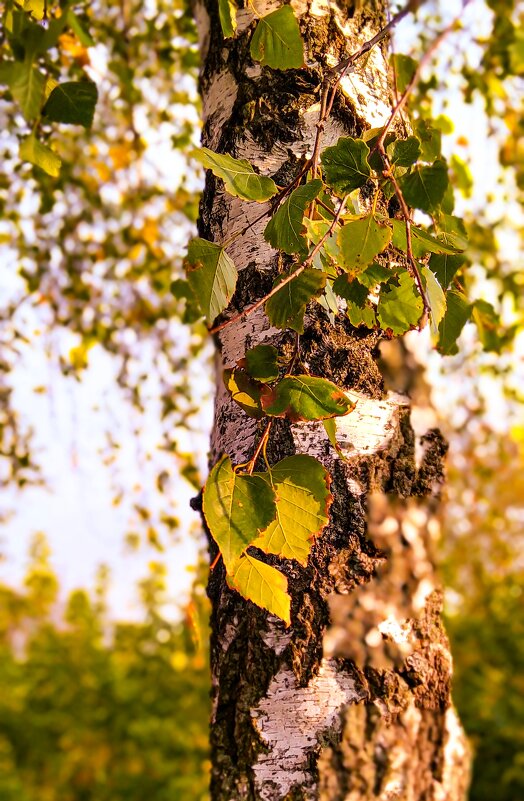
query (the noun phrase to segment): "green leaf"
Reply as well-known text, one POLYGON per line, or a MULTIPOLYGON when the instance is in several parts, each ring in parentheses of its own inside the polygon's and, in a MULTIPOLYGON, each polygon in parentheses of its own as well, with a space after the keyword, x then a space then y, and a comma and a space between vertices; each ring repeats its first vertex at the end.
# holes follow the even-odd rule
POLYGON ((318 195, 322 187, 322 181, 314 180, 294 190, 290 195, 281 205, 269 222, 264 231, 264 237, 274 248, 282 250, 289 254, 298 254, 305 256, 308 250, 307 243, 303 235, 305 230, 303 219, 306 208, 318 195))
MULTIPOLYGON (((266 313, 272 325, 281 329, 290 328, 300 333, 304 333, 304 316, 307 304, 323 290, 326 280, 326 274, 314 268, 307 268, 268 300, 265 306, 266 313)), ((274 287, 287 277, 283 275, 276 279, 274 287)))
POLYGON ((391 283, 386 285, 381 292, 377 309, 378 320, 384 331, 389 329, 395 334, 401 334, 412 328, 417 326, 423 311, 423 302, 413 280, 406 270, 397 276, 398 285, 391 283))
POLYGON ((444 355, 453 355, 458 353, 457 340, 464 326, 471 316, 472 307, 467 298, 464 294, 455 290, 451 290, 446 294, 447 306, 446 312, 440 323, 439 328, 439 339, 437 345, 438 351, 444 355))
POLYGON ((323 294, 318 298, 318 302, 321 307, 325 309, 331 324, 334 325, 335 318, 339 311, 339 301, 332 288, 331 283, 327 281, 323 294))
POLYGON ((310 456, 302 454, 286 458, 278 463, 266 473, 257 474, 264 478, 276 493, 276 517, 252 544, 265 552, 298 561, 301 565, 306 565, 314 538, 319 535, 329 521, 329 508, 332 498, 329 488, 330 479, 329 474, 320 462, 310 456))
POLYGON ((336 422, 335 418, 330 418, 323 421, 322 422, 330 443, 337 453, 340 459, 347 462, 348 458, 344 453, 341 448, 337 440, 336 433, 337 435, 337 429, 336 422))
POLYGON ((369 290, 373 289, 379 284, 387 282, 392 276, 392 270, 378 263, 374 263, 363 272, 358 275, 358 281, 369 290))
POLYGON ((417 167, 413 172, 400 178, 399 184, 405 199, 408 205, 429 213, 437 209, 443 198, 448 184, 447 164, 440 160, 429 166, 417 167))
POLYGON ((10 89, 15 99, 19 105, 26 121, 31 122, 39 116, 43 97, 43 93, 46 80, 45 76, 35 67, 28 61, 14 63, 10 69, 9 82, 10 89))
POLYGON ((432 125, 430 121, 423 119, 419 119, 414 122, 415 135, 416 134, 421 143, 421 159, 427 162, 432 162, 440 156, 441 152, 441 130, 432 125))
POLYGON ((347 223, 339 230, 338 241, 341 257, 340 266, 353 274, 357 274, 363 271, 374 259, 380 253, 387 247, 392 237, 392 229, 388 226, 380 224, 371 214, 361 219, 347 223))
POLYGON ((218 0, 219 16, 223 34, 225 38, 233 37, 236 31, 237 25, 236 19, 237 5, 233 0, 218 0))
POLYGON ((330 381, 317 377, 305 375, 298 376, 286 376, 273 389, 267 386, 263 388, 261 396, 261 404, 264 411, 268 416, 285 417, 292 422, 322 420, 331 417, 345 415, 352 411, 355 405, 346 395, 343 391, 330 381))
MULTIPOLYGON (((342 275, 333 283, 333 289, 338 295, 346 300, 346 309, 347 315, 352 325, 356 327, 363 325, 369 328, 373 328, 376 322, 375 311, 368 302, 369 289, 356 280, 348 280, 348 275, 342 275)), ((391 275, 388 270, 388 275, 391 275)))
POLYGON ((286 577, 277 569, 249 555, 245 554, 236 562, 227 578, 229 586, 237 591, 245 598, 280 618, 289 626, 291 621, 290 616, 290 609, 291 599, 287 591, 288 586, 286 577))
POLYGON ((433 254, 429 261, 429 267, 434 273, 441 286, 446 290, 451 283, 456 273, 465 262, 466 258, 461 254, 453 255, 443 254, 441 255, 433 254))
POLYGON ((95 83, 91 81, 73 81, 62 83, 55 87, 51 93, 43 109, 43 114, 48 120, 68 124, 77 124, 89 129, 93 123, 94 112, 98 96, 98 91, 95 83))
POLYGON ((203 512, 210 532, 220 549, 228 573, 242 553, 258 536, 260 531, 265 530, 276 515, 275 494, 270 485, 258 475, 237 474, 233 469, 229 457, 224 455, 213 468, 206 483, 203 494, 203 512))
POLYGON ((336 418, 329 418, 322 421, 323 425, 331 445, 335 450, 339 451, 339 446, 336 437, 336 433, 337 429, 336 424, 336 418))
POLYGON ((298 23, 291 6, 285 5, 280 8, 261 18, 258 23, 251 41, 250 50, 252 58, 265 66, 282 70, 302 67, 304 63, 303 41, 298 23))
POLYGON ((267 382, 275 380, 279 376, 278 357, 278 351, 274 346, 261 344, 247 351, 245 357, 247 369, 250 376, 255 379, 262 382, 267 382))
POLYGON ((424 283, 426 298, 429 304, 430 316, 430 324, 431 332, 435 337, 438 333, 438 327, 445 314, 446 308, 446 298, 442 289, 433 272, 425 265, 419 265, 419 269, 424 283))
POLYGON ((235 290, 237 277, 237 271, 232 260, 225 252, 223 247, 200 238, 194 238, 189 244, 185 264, 188 281, 206 318, 211 322, 227 307, 235 290))
MULTIPOLYGON (((362 134, 362 138, 370 149, 370 154, 368 157, 368 162, 371 168, 376 172, 381 173, 384 168, 384 163, 381 155, 376 146, 384 130, 384 126, 381 127, 369 129, 362 134)), ((383 143, 387 153, 388 148, 397 138, 395 133, 390 131, 386 135, 383 143)))
MULTIPOLYGON (((411 228, 412 248, 415 258, 421 258, 429 252, 436 254, 457 254, 458 250, 454 246, 434 237, 424 230, 412 225, 411 228)), ((403 252, 407 253, 406 227, 404 220, 392 219, 390 221, 393 227, 393 245, 403 252)))
POLYGON ((435 230, 440 241, 460 252, 466 250, 468 243, 468 234, 466 228, 462 219, 458 217, 447 214, 441 214, 435 224, 435 230))
POLYGON ((396 140, 387 147, 387 154, 392 165, 402 167, 409 167, 420 159, 421 151, 420 142, 415 136, 411 136, 404 140, 396 140))
POLYGON ((371 170, 367 160, 370 150, 368 146, 364 141, 350 137, 341 137, 335 146, 326 148, 321 155, 321 161, 324 171, 326 183, 341 197, 346 195, 365 184, 371 174, 371 170))
POLYGON ((60 173, 61 163, 60 157, 50 148, 44 145, 37 140, 34 133, 20 141, 19 154, 20 158, 29 162, 39 167, 52 177, 58 177, 60 173))
POLYGON ((391 56, 391 61, 395 71, 397 88, 400 93, 403 93, 411 80, 417 68, 417 62, 412 57, 401 54, 395 54, 391 56))
MULTIPOLYGON (((323 237, 327 234, 331 226, 331 222, 324 220, 311 220, 305 217, 304 221, 306 228, 308 238, 314 245, 318 244, 323 237)), ((340 250, 337 241, 337 231, 330 234, 324 242, 321 253, 328 256, 333 262, 338 263, 340 258, 340 250)))
POLYGON ((224 384, 231 397, 244 411, 248 416, 259 419, 263 417, 264 413, 261 408, 260 401, 261 388, 260 384, 253 380, 241 369, 225 369, 223 373, 224 384))
POLYGON ((228 155, 218 154, 204 147, 194 153, 194 157, 206 168, 211 169, 214 175, 223 179, 226 191, 230 194, 248 201, 265 202, 277 193, 277 186, 271 178, 258 175, 248 161, 243 159, 236 159, 228 155))

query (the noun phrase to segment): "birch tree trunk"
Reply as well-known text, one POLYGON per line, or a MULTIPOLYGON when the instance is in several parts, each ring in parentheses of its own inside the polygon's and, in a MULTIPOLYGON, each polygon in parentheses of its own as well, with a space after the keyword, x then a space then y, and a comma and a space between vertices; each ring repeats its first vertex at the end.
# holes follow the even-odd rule
MULTIPOLYGON (((355 412, 339 419, 338 437, 347 460, 341 460, 330 445, 322 425, 277 422, 267 450, 271 463, 298 452, 315 456, 331 471, 334 499, 329 526, 315 544, 307 567, 284 566, 292 599, 291 628, 228 589, 220 562, 211 574, 213 711, 212 726, 212 801, 387 801, 460 801, 468 784, 468 755, 460 726, 450 705, 451 657, 440 619, 441 601, 430 550, 439 529, 434 516, 442 479, 442 459, 447 448, 437 429, 417 439, 411 426, 409 399, 385 391, 377 363, 379 333, 353 328, 341 315, 332 326, 319 303, 310 304, 305 333, 300 339, 300 358, 309 371, 359 395, 355 412)), ((319 110, 319 92, 324 70, 355 50, 384 26, 385 3, 318 0, 293 2, 305 41, 307 68, 282 72, 262 68, 250 60, 248 42, 254 15, 248 8, 239 10, 237 38, 222 39, 216 0, 206 0, 196 8, 202 55, 203 145, 245 159, 283 186, 298 172, 300 160, 310 154, 319 110)), ((264 342, 285 351, 294 345, 290 333, 272 329, 262 309, 217 334, 217 387, 212 463, 225 451, 235 464, 249 460, 261 428, 233 403, 222 386, 222 369, 234 366, 248 348, 264 342)), ((360 136, 364 130, 383 124, 391 112, 386 44, 375 48, 361 69, 345 78, 324 133, 323 147, 335 144, 340 135, 360 136)), ((270 291, 280 260, 261 235, 267 221, 262 219, 228 249, 241 275, 228 315, 241 310, 270 291)), ((221 242, 259 216, 262 206, 229 197, 209 174, 201 206, 200 235, 221 242)), ((279 6, 280 2, 257 0, 257 12, 264 14, 279 6)))

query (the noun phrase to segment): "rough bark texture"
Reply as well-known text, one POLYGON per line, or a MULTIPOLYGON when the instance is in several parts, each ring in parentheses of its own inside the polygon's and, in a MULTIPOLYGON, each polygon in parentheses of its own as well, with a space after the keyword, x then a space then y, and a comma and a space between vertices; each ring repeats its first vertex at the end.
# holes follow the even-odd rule
MULTIPOLYGON (((208 591, 212 600, 213 752, 212 801, 363 801, 367 799, 414 801, 461 801, 467 784, 467 755, 460 727, 450 707, 449 690, 451 666, 448 644, 440 622, 441 597, 436 584, 430 546, 436 537, 435 502, 442 479, 442 459, 447 447, 436 429, 417 440, 412 428, 408 398, 385 392, 377 363, 379 334, 352 328, 342 316, 332 326, 319 304, 310 304, 299 354, 305 368, 359 395, 356 411, 340 420, 337 434, 348 461, 339 460, 319 423, 292 425, 278 420, 267 451, 272 462, 298 452, 315 455, 332 471, 334 498, 331 523, 315 545, 307 568, 288 562, 280 565, 287 575, 292 596, 292 625, 290 629, 227 588, 220 563, 211 574, 208 591)), ((324 69, 358 47, 384 24, 384 3, 293 2, 306 43, 308 68, 284 72, 263 69, 249 58, 249 37, 254 17, 247 8, 238 12, 239 36, 224 42, 221 35, 216 0, 206 0, 197 7, 203 62, 201 78, 204 118, 203 145, 244 158, 282 185, 295 175, 302 158, 310 153, 318 115, 319 91, 324 69)), ((234 366, 249 347, 262 342, 290 349, 291 335, 271 328, 262 310, 223 330, 217 338, 217 394, 212 460, 227 451, 235 464, 249 459, 261 427, 232 403, 222 387, 221 369, 234 366)), ((390 109, 385 51, 376 47, 361 71, 344 79, 322 146, 334 144, 341 134, 357 135, 385 121, 390 109)), ((263 239, 264 219, 228 249, 241 273, 229 315, 267 293, 276 274, 285 266, 263 239)), ((226 196, 213 177, 208 175, 201 211, 201 236, 221 242, 261 213, 261 206, 226 196)), ((257 2, 258 13, 266 13, 281 3, 257 2)))

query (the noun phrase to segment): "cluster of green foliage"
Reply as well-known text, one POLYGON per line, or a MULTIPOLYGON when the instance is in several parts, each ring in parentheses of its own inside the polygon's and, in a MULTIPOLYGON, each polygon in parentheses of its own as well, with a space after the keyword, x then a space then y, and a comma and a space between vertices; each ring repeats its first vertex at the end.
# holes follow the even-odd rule
POLYGON ((151 563, 149 576, 141 585, 143 623, 111 623, 105 604, 107 577, 102 574, 95 592, 74 591, 65 604, 59 603, 58 580, 50 566, 45 541, 40 537, 34 543, 31 562, 22 591, 0 585, 0 798, 4 801, 144 801, 145 797, 159 801, 203 801, 207 798, 208 768, 209 680, 207 658, 207 605, 202 589, 196 590, 179 623, 169 622, 161 612, 166 599, 163 567, 151 563))

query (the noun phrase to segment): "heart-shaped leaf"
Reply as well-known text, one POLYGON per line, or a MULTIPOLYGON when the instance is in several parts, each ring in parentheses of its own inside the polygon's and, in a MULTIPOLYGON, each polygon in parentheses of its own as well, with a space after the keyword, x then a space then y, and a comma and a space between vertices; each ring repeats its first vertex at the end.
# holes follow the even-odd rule
POLYGON ((438 328, 441 321, 445 314, 446 308, 446 298, 442 289, 433 272, 425 265, 418 265, 424 282, 426 298, 429 305, 430 315, 430 322, 431 332, 435 337, 438 333, 438 328))
MULTIPOLYGON (((314 268, 307 268, 294 279, 288 283, 278 292, 268 300, 265 306, 266 313, 272 325, 281 329, 290 328, 300 333, 304 333, 304 316, 307 304, 323 290, 326 280, 326 274, 314 268)), ((283 280, 286 276, 281 276, 275 281, 275 286, 283 280)))
POLYGON ((264 411, 268 416, 284 417, 293 422, 319 420, 347 414, 352 411, 355 405, 340 388, 330 381, 319 377, 304 375, 284 377, 273 389, 267 386, 263 388, 261 396, 261 404, 264 411))
POLYGON ((393 166, 405 167, 409 167, 415 163, 421 157, 421 151, 420 142, 417 137, 411 136, 404 140, 400 139, 393 142, 387 147, 387 153, 390 161, 393 166))
POLYGON ((349 272, 356 275, 363 271, 374 259, 380 253, 387 247, 392 237, 392 230, 389 226, 381 224, 372 215, 368 215, 362 219, 348 222, 340 229, 338 236, 341 258, 340 266, 349 272))
POLYGON ((9 73, 7 80, 13 96, 19 105, 26 121, 31 122, 39 116, 41 107, 46 79, 44 75, 29 61, 9 63, 9 73))
POLYGON ((245 357, 247 371, 251 377, 261 382, 267 382, 275 380, 279 376, 278 357, 278 351, 274 346, 261 344, 247 351, 245 357))
POLYGON ((258 474, 274 488, 276 496, 276 517, 252 544, 265 552, 296 560, 302 565, 306 565, 311 548, 313 539, 320 534, 329 521, 329 508, 332 498, 329 488, 329 474, 320 462, 311 456, 303 454, 289 457, 279 462, 266 473, 258 474))
POLYGON ((43 114, 48 120, 63 123, 81 125, 86 128, 90 128, 92 124, 98 95, 98 91, 95 83, 91 81, 71 81, 62 83, 55 87, 48 98, 43 110, 43 114))
POLYGON ((29 162, 39 167, 52 177, 58 177, 62 163, 60 157, 52 150, 38 141, 33 133, 20 142, 19 152, 20 158, 29 162))
POLYGON ((364 141, 350 137, 341 137, 335 146, 326 148, 321 155, 321 161, 324 171, 326 183, 341 197, 362 186, 370 178, 371 170, 367 160, 370 152, 368 145, 364 141))
POLYGON ((464 326, 471 316, 472 310, 472 306, 464 294, 455 290, 451 290, 446 294, 447 306, 446 312, 440 323, 439 328, 439 338, 437 346, 439 352, 445 355, 453 355, 458 353, 457 340, 464 326))
POLYGON ((283 6, 260 19, 251 40, 250 51, 252 58, 265 66, 282 70, 302 67, 304 63, 303 41, 298 23, 290 5, 283 6))
POLYGON ((448 183, 448 175, 447 166, 444 161, 438 160, 433 165, 417 167, 413 172, 406 175, 398 180, 405 200, 409 206, 429 213, 437 209, 444 197, 448 183))
POLYGON ((231 397, 245 412, 248 416, 259 419, 265 416, 260 405, 260 397, 261 389, 260 384, 251 378, 241 369, 226 369, 223 374, 224 384, 231 397))
POLYGON ((381 292, 377 309, 378 320, 384 330, 390 329, 395 334, 401 334, 416 326, 422 315, 423 309, 423 301, 416 288, 414 281, 407 271, 399 273, 397 284, 391 282, 384 287, 381 292))
POLYGON ((318 195, 322 187, 322 181, 314 180, 294 190, 287 199, 281 205, 269 222, 264 231, 264 237, 274 248, 282 250, 289 254, 298 254, 305 256, 308 250, 307 243, 303 235, 304 231, 303 219, 306 208, 318 195))
POLYGON ((205 486, 203 496, 203 512, 210 532, 220 549, 226 569, 229 573, 234 564, 245 550, 271 522, 276 515, 275 494, 271 486, 258 475, 238 474, 233 470, 229 456, 223 456, 211 471, 205 486))

